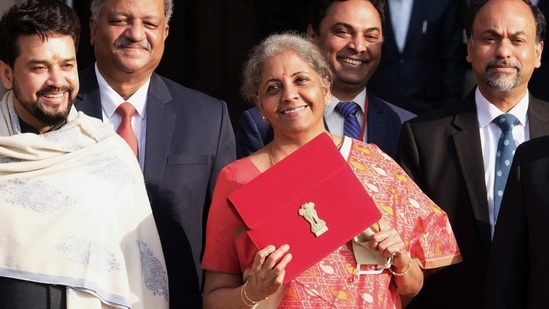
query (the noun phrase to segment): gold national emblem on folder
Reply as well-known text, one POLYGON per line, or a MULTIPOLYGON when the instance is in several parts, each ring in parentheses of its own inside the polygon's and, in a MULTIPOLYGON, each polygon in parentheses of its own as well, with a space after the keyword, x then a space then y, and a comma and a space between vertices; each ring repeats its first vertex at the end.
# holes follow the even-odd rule
POLYGON ((301 216, 310 224, 311 228, 311 232, 314 233, 317 237, 321 236, 324 232, 329 231, 325 221, 319 218, 317 213, 315 209, 314 210, 315 204, 312 202, 307 202, 301 206, 298 212, 300 216, 301 216))
POLYGON ((381 213, 328 134, 323 133, 298 149, 288 156, 228 196, 228 200, 242 221, 246 232, 258 250, 270 244, 278 247, 283 244, 289 244, 292 261, 285 268, 284 283, 287 283, 331 252, 352 239, 381 218, 381 213))

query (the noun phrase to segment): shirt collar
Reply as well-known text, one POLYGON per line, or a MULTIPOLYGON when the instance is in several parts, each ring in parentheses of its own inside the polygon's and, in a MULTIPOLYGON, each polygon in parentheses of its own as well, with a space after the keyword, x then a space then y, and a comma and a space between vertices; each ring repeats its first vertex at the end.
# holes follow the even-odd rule
POLYGON ((125 100, 110 86, 98 70, 96 62, 95 67, 95 71, 100 91, 100 95, 103 109, 106 115, 110 118, 115 112, 117 108, 121 103, 125 102, 129 102, 133 105, 137 112, 139 116, 143 119, 146 111, 145 106, 146 101, 150 82, 150 78, 127 100, 125 100))
MULTIPOLYGON (((482 95, 480 91, 477 86, 475 93, 475 99, 478 119, 480 128, 484 127, 491 123, 494 119, 503 113, 502 111, 490 102, 482 95)), ((507 113, 514 115, 519 120, 519 124, 525 127, 527 122, 527 113, 529 101, 529 92, 527 91, 526 93, 512 109, 507 113)))
MULTIPOLYGON (((362 114, 364 114, 364 107, 366 99, 366 88, 364 88, 360 93, 351 100, 350 101, 357 103, 360 107, 362 114)), ((332 95, 330 99, 330 103, 325 109, 324 114, 326 118, 329 115, 334 111, 335 107, 338 103, 343 101, 332 95)))

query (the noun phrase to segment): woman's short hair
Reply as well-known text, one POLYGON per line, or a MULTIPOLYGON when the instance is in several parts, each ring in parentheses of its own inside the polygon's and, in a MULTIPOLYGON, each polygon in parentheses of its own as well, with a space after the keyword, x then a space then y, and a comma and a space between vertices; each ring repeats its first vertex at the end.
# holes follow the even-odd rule
POLYGON ((291 31, 287 32, 273 34, 267 37, 250 50, 247 61, 245 62, 242 73, 242 83, 241 92, 244 98, 252 102, 257 97, 259 85, 264 63, 272 57, 283 53, 287 51, 292 51, 299 57, 306 62, 318 73, 322 80, 323 86, 330 87, 333 81, 334 76, 323 52, 314 42, 303 34, 291 31))

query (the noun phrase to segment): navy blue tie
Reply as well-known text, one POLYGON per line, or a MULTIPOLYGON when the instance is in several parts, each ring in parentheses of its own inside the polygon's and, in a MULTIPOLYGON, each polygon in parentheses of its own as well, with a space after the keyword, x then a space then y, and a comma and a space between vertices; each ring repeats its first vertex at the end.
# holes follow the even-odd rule
POLYGON ((494 123, 500 127, 502 131, 498 144, 496 156, 494 186, 494 222, 496 222, 500 207, 501 202, 513 157, 516 147, 512 133, 513 126, 518 123, 518 119, 514 116, 510 114, 504 114, 494 118, 494 123))
POLYGON ((357 103, 353 102, 339 102, 334 109, 338 112, 345 118, 344 125, 344 135, 355 139, 359 138, 361 127, 359 122, 356 116, 356 114, 360 107, 357 103))

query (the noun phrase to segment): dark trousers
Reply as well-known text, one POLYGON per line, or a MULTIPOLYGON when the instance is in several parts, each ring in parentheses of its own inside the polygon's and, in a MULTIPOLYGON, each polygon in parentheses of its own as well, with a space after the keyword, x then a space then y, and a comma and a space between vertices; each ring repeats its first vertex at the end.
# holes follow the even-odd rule
POLYGON ((0 309, 66 309, 66 287, 64 286, 52 285, 14 279, 4 277, 0 277, 0 309))

